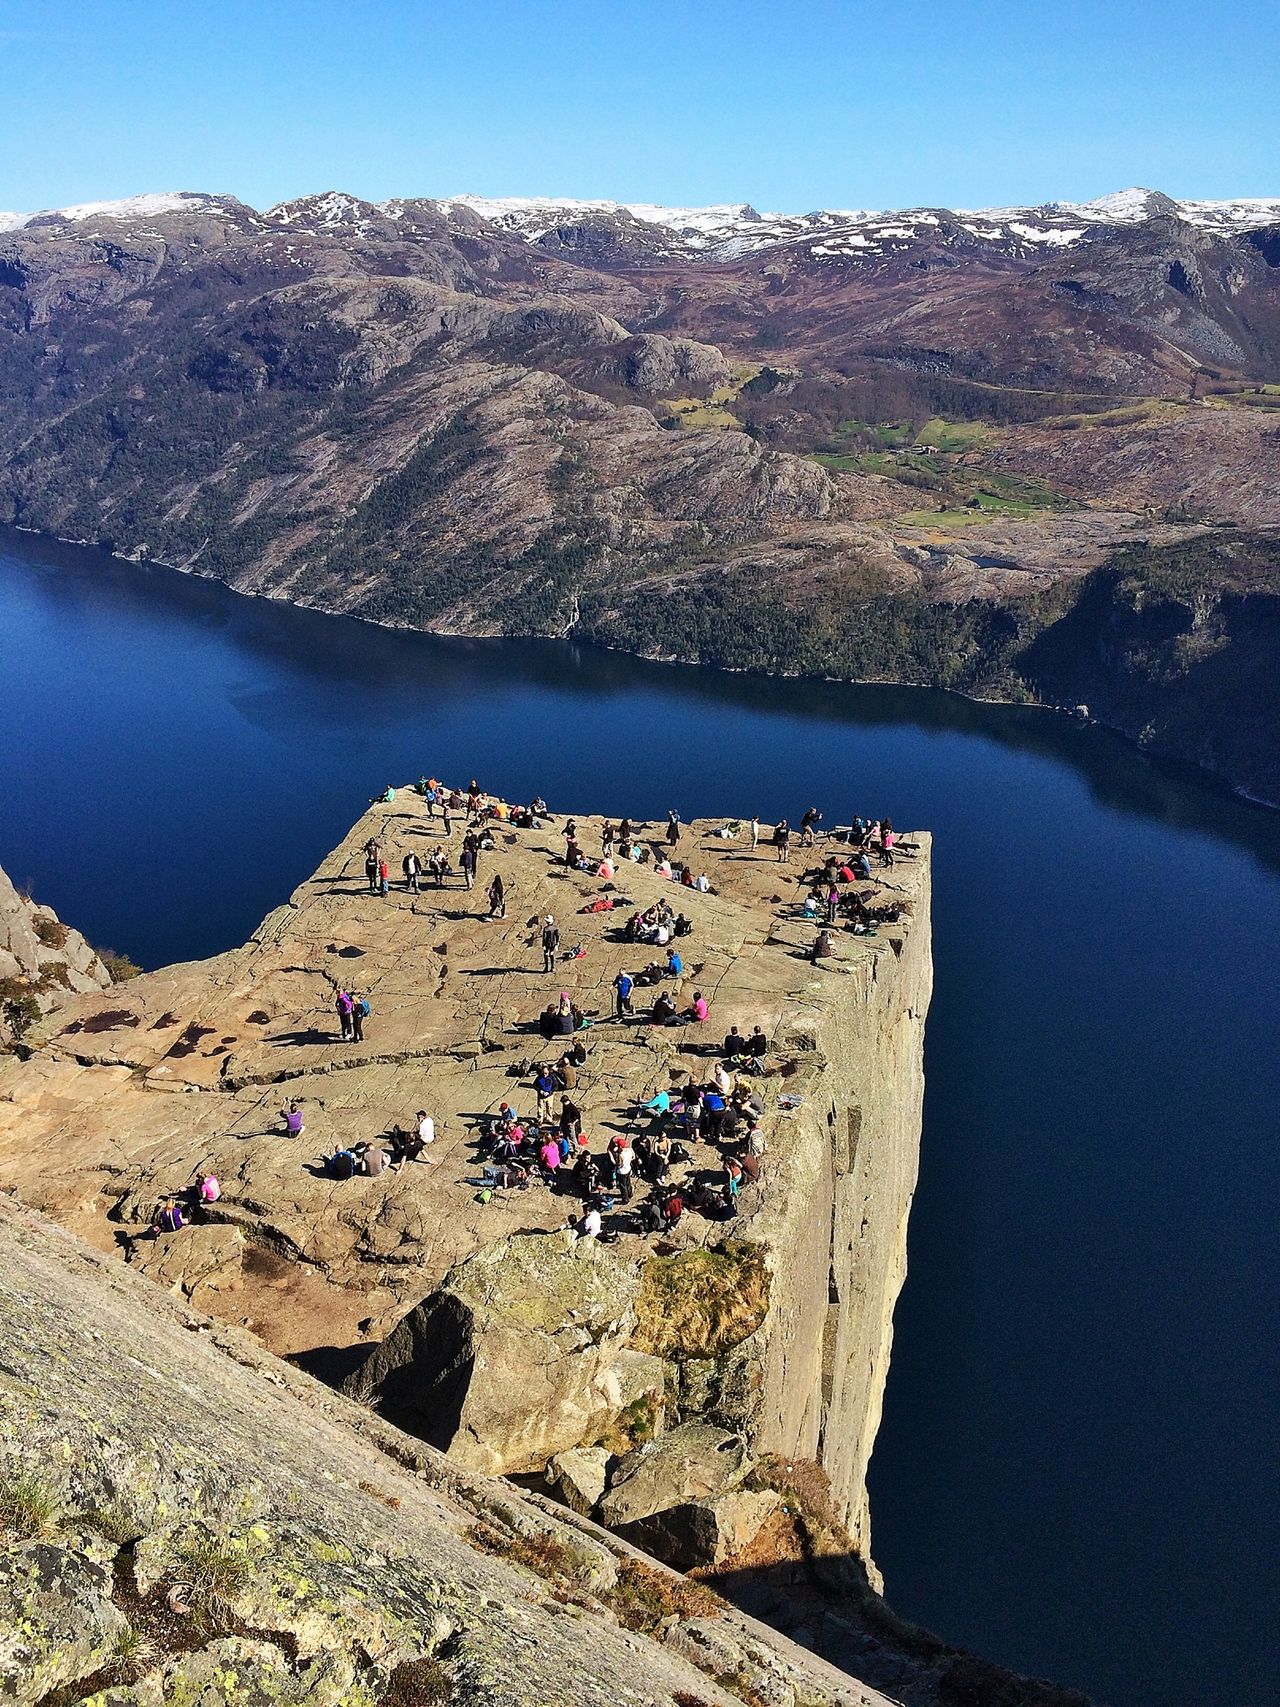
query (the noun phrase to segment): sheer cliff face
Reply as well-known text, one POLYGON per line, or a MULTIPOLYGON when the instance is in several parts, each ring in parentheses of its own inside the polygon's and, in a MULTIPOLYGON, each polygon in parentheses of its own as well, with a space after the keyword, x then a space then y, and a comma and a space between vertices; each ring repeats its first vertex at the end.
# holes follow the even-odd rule
POLYGON ((879 1422, 891 1348, 893 1310, 905 1276, 908 1218, 917 1176, 922 1113, 924 1024, 933 988, 928 881, 913 885, 909 927, 890 936, 891 949, 819 981, 796 1011, 785 1038, 801 1066, 794 1082, 804 1096, 802 1149, 794 1159, 797 1175, 780 1201, 778 1225, 770 1231, 775 1282, 763 1394, 753 1431, 761 1446, 785 1455, 812 1458, 822 1465, 842 1506, 848 1530, 865 1556, 871 1550, 865 1476, 879 1422))

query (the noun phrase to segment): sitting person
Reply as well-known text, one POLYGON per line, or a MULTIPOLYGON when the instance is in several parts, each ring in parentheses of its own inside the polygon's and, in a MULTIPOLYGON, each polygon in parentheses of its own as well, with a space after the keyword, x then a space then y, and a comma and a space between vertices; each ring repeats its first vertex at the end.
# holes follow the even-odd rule
POLYGON ((286 1107, 281 1109, 280 1114, 284 1122, 285 1135, 292 1138, 301 1136, 305 1131, 303 1115, 299 1108, 296 1100, 289 1103, 286 1107))
POLYGON ((677 949, 668 947, 665 971, 665 975, 678 979, 683 973, 683 961, 677 949))
POLYGON ((763 1058, 767 1054, 768 1046, 768 1041, 760 1025, 756 1024, 747 1043, 747 1053, 758 1060, 763 1058))
POLYGON ((689 1010, 689 1017, 695 1023, 705 1023, 709 1016, 709 1006, 701 991, 695 991, 689 1010))
POLYGON ((731 1060, 746 1056, 748 1052, 748 1040, 742 1036, 738 1026, 734 1024, 724 1039, 723 1048, 723 1053, 726 1058, 731 1060))
POLYGON ((821 958, 834 956, 834 946, 831 932, 825 928, 820 930, 816 938, 810 956, 811 960, 814 964, 821 958))
POLYGON ((691 935, 693 931, 693 923, 682 913, 678 913, 672 927, 672 933, 675 938, 691 935))
POLYGON ((652 1010, 652 1023, 657 1024, 666 1024, 676 1017, 677 1005, 673 996, 664 989, 655 1000, 652 1010))
POLYGON ((152 1231, 156 1234, 176 1232, 182 1229, 186 1224, 182 1207, 173 1199, 167 1199, 159 1209, 152 1231))

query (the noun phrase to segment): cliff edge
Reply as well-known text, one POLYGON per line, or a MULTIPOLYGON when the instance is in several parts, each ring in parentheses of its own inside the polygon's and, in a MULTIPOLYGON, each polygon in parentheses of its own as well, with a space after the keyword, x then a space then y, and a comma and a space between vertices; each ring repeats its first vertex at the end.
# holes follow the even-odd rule
POLYGON ((835 882, 841 898, 829 955, 815 959, 811 893, 843 841, 793 848, 784 862, 742 822, 697 821, 676 833, 633 830, 633 857, 600 871, 601 820, 572 820, 585 865, 566 865, 564 815, 507 811, 483 821, 475 888, 460 875, 461 820, 447 831, 412 790, 371 806, 339 847, 243 947, 207 962, 167 968, 105 993, 65 997, 0 1067, 0 1181, 104 1251, 120 1249, 154 1281, 356 1392, 463 1464, 484 1473, 548 1475, 563 1494, 672 1559, 724 1562, 751 1548, 777 1507, 739 1484, 761 1454, 820 1465, 855 1547, 868 1550, 865 1473, 879 1417, 918 1158, 924 1020, 931 987, 928 838, 904 838, 893 867, 835 882), (554 1062, 573 1041, 582 1058, 552 1102, 553 1122, 572 1099, 587 1152, 606 1168, 619 1148, 634 1148, 633 1179, 604 1196, 600 1238, 582 1238, 581 1175, 531 1169, 527 1186, 496 1186, 491 1120, 508 1103, 528 1125, 538 1062, 554 1062), (744 1116, 732 1133, 714 1119, 692 1134, 678 1112, 704 1093, 713 1107, 718 1074, 732 1083, 744 1116), (157 1205, 187 1200, 209 1174, 221 1189, 177 1231, 155 1230, 157 1205), (636 941, 628 921, 666 906, 689 925, 665 946, 636 941), (654 1024, 650 1004, 662 993, 684 1020, 699 993, 710 1004, 706 1023, 654 1024), (440 883, 402 880, 403 860, 441 855, 453 869, 440 883), (356 1039, 334 1009, 341 990, 365 998, 371 1011, 356 1039), (580 1029, 546 1038, 547 1010, 564 990, 580 1029), (725 1039, 732 1026, 759 1035, 764 1055, 729 1059, 725 1039), (434 1137, 416 1160, 398 1151, 425 1109, 434 1137), (615 977, 655 972, 616 1016, 615 977), (337 1178, 331 1157, 351 1148, 375 1171, 337 1178), (365 875, 368 841, 396 879, 385 888, 365 875), (671 1130, 677 1150, 662 1168, 644 1148, 671 1130), (539 939, 548 915, 560 934, 547 963, 539 939), (685 1202, 675 1223, 657 1213, 675 1191, 685 1202), (576 1450, 595 1454, 589 1468, 559 1461, 576 1450), (495 874, 506 886, 501 907, 488 900, 495 874), (666 859, 702 883, 668 878, 666 859))

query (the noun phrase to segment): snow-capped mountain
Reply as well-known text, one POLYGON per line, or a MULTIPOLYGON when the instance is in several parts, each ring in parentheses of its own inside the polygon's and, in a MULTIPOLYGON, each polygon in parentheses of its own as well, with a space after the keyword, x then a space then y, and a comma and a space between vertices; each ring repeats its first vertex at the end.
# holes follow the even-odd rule
POLYGON ((774 246, 805 244, 818 258, 889 252, 945 231, 995 243, 1022 254, 1071 246, 1099 226, 1125 226, 1172 214, 1201 229, 1226 233, 1280 223, 1280 198, 1176 201, 1158 192, 1133 187, 1086 203, 1051 203, 1038 206, 954 211, 940 208, 880 211, 856 210, 819 210, 804 214, 760 213, 748 203, 687 209, 570 198, 488 198, 466 195, 443 199, 439 204, 446 212, 462 209, 535 245, 561 244, 575 229, 636 227, 651 249, 665 249, 674 256, 723 260, 774 246))
POLYGON ((1132 187, 1083 203, 1055 202, 1038 206, 975 209, 817 210, 807 213, 759 212, 747 203, 692 208, 561 197, 482 197, 473 195, 369 202, 338 190, 304 197, 258 212, 232 197, 184 191, 143 194, 114 201, 96 201, 34 214, 0 213, 0 231, 67 222, 79 227, 108 223, 137 224, 175 215, 231 216, 262 228, 413 236, 424 221, 471 230, 492 229, 539 247, 593 256, 604 250, 640 257, 724 261, 770 248, 803 245, 818 261, 890 254, 927 240, 951 244, 985 243, 1022 258, 1069 248, 1100 228, 1131 226, 1169 215, 1207 232, 1231 234, 1280 223, 1280 198, 1175 201, 1159 192, 1132 187))

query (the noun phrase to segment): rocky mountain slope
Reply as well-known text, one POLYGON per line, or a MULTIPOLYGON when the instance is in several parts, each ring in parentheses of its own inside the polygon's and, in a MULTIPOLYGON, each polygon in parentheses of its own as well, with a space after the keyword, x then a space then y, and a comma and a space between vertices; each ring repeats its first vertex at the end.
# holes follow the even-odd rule
POLYGON ((0 1689, 16 1703, 107 1701, 122 1707, 192 1700, 215 1706, 308 1702, 318 1707, 498 1707, 572 1698, 591 1707, 725 1707, 762 1702, 882 1707, 886 1698, 567 1512, 466 1473, 264 1352, 249 1336, 212 1322, 32 1216, 0 1199, 0 1689))
POLYGON ((105 989, 113 982, 108 968, 78 932, 63 924, 52 910, 18 891, 5 873, 0 870, 0 1045, 25 1032, 41 1015, 54 991, 84 992, 105 989))
MULTIPOLYGON (((1081 205, 959 213, 757 215, 749 208, 689 210, 451 198, 371 204, 334 191, 259 212, 230 197, 177 193, 12 217, 0 241, 0 520, 221 577, 241 590, 438 632, 566 634, 652 653, 770 669, 941 683, 977 693, 1038 691, 1003 638, 1029 639, 1125 547, 1195 541, 1206 524, 1253 530, 1258 562, 1279 516, 1280 229, 1277 202, 1185 203, 1137 190, 1081 205)), ((1252 755, 1231 778, 1263 792, 1252 755)))

